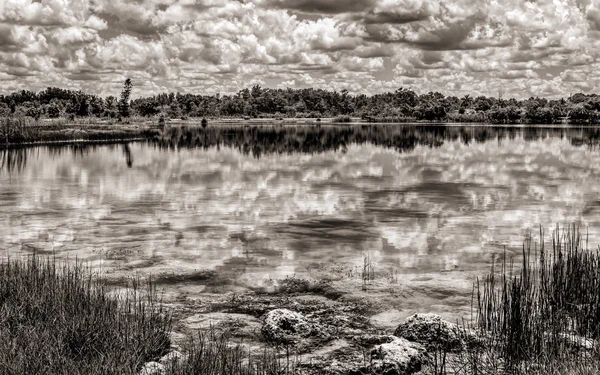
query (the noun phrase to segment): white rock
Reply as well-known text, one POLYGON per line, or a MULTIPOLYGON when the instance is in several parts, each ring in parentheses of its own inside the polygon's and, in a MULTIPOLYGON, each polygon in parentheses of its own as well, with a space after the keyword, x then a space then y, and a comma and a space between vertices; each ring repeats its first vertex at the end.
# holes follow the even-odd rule
POLYGON ((439 315, 433 314, 414 314, 406 319, 403 323, 398 326, 394 333, 395 336, 399 337, 422 344, 429 349, 434 349, 438 347, 446 348, 453 351, 459 351, 464 349, 469 346, 476 346, 482 344, 475 332, 444 320, 439 315))
POLYGON ((304 338, 318 335, 322 332, 317 325, 308 321, 304 315, 287 309, 276 309, 267 313, 263 319, 263 324, 261 331, 266 339, 270 342, 277 343, 290 343, 300 338, 304 338))
POLYGON ((178 351, 175 350, 170 352, 164 356, 159 360, 159 363, 167 367, 173 364, 173 363, 182 362, 186 357, 185 355, 178 351))
POLYGON ((371 351, 371 359, 372 366, 371 371, 377 374, 412 374, 420 371, 423 364, 427 363, 428 359, 426 349, 421 345, 402 338, 396 338, 391 342, 378 345, 371 351))
POLYGON ((161 375, 165 373, 165 368, 163 364, 156 362, 147 362, 142 368, 138 374, 139 375, 161 375))

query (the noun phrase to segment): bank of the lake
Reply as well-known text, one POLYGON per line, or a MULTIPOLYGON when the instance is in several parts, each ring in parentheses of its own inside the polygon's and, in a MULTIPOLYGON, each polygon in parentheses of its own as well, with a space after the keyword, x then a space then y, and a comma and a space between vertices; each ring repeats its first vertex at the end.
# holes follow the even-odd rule
POLYGON ((363 119, 346 117, 327 118, 214 118, 168 119, 164 121, 158 118, 149 118, 139 117, 123 120, 94 118, 56 119, 42 119, 38 120, 27 117, 0 118, 0 149, 12 148, 25 146, 58 144, 63 143, 79 144, 92 143, 118 143, 145 140, 151 140, 164 135, 165 129, 169 130, 174 127, 201 128, 204 120, 209 127, 218 128, 223 127, 227 130, 240 131, 240 128, 256 127, 260 128, 264 127, 341 126, 360 127, 389 126, 395 124, 399 126, 463 126, 487 128, 491 127, 500 128, 522 127, 533 128, 567 128, 575 127, 580 128, 585 126, 574 124, 491 124, 482 122, 438 121, 418 121, 414 119, 374 118, 363 119))
POLYGON ((404 295, 393 295, 389 287, 402 281, 375 271, 366 258, 365 266, 354 275, 346 274, 346 288, 325 278, 309 280, 292 277, 273 281, 270 288, 240 293, 231 292, 173 297, 162 292, 160 278, 141 283, 139 279, 131 278, 116 283, 75 262, 60 263, 56 260, 37 256, 0 263, 0 331, 6 339, 0 343, 0 367, 12 374, 31 373, 114 374, 163 375, 201 374, 206 375, 269 375, 273 374, 318 375, 370 374, 374 375, 503 374, 594 374, 600 369, 597 320, 600 307, 597 297, 588 291, 600 285, 600 254, 587 249, 588 240, 575 227, 557 228, 549 240, 549 249, 527 238, 524 247, 525 260, 515 268, 510 259, 504 259, 499 265, 500 274, 493 270, 472 286, 473 320, 454 322, 432 312, 414 314, 403 308, 404 295), (360 288, 365 294, 354 298, 347 288, 360 288))

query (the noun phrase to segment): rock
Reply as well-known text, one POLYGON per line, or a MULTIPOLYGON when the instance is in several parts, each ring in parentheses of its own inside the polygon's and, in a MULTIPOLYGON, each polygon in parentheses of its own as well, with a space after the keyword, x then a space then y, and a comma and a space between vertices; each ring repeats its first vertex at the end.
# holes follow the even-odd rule
POLYGON ((362 347, 367 348, 374 347, 372 346, 390 343, 397 338, 394 336, 387 335, 367 334, 357 335, 357 336, 353 337, 353 341, 362 347))
POLYGON ((422 345, 402 338, 396 338, 391 342, 378 345, 371 351, 371 373, 391 375, 400 374, 412 374, 420 371, 422 366, 428 361, 426 350, 422 345))
POLYGON ((409 317, 401 324, 397 328, 394 333, 395 336, 419 343, 425 346, 428 350, 443 349, 458 352, 463 350, 468 347, 477 347, 482 345, 482 341, 473 330, 466 329, 442 319, 439 315, 433 314, 416 314, 409 317))
MULTIPOLYGON (((593 349, 598 345, 595 340, 574 334, 565 332, 557 333, 556 340, 565 345, 565 347, 569 348, 575 351, 589 351, 593 349)), ((544 335, 548 340, 552 340, 552 333, 545 333, 544 335)))
POLYGON ((303 314, 286 309, 276 309, 267 313, 263 319, 263 324, 261 328, 261 332, 268 342, 275 344, 297 344, 304 339, 324 338, 329 335, 324 327, 317 323, 309 321, 303 314))
POLYGON ((429 360, 426 350, 422 345, 392 336, 384 336, 370 335, 363 340, 359 340, 366 344, 368 342, 379 342, 383 344, 371 345, 368 350, 355 345, 350 345, 336 350, 323 357, 312 358, 298 366, 301 374, 317 374, 340 375, 345 374, 398 375, 413 374, 419 371, 429 360))
POLYGON ((170 352, 164 356, 159 360, 159 363, 166 367, 172 366, 173 364, 181 362, 185 360, 186 356, 180 352, 175 350, 170 352))
POLYGON ((161 375, 165 373, 165 366, 157 362, 147 362, 142 368, 138 374, 139 375, 161 375))

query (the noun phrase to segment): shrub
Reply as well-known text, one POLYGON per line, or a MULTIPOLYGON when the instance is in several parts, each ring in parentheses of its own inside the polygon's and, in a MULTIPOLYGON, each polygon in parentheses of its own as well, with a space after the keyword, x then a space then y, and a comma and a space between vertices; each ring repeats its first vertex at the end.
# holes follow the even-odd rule
POLYGON ((339 116, 334 119, 334 122, 343 123, 349 123, 351 122, 351 118, 349 116, 343 115, 345 116, 339 116))

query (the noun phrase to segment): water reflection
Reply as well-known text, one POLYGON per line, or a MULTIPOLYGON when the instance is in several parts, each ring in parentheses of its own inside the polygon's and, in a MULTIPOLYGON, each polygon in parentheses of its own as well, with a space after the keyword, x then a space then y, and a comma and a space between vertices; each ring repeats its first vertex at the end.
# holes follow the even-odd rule
POLYGON ((568 138, 571 144, 597 146, 600 140, 600 128, 566 128, 475 126, 400 125, 395 125, 314 126, 216 126, 205 129, 198 127, 173 127, 167 129, 152 142, 158 146, 171 149, 186 148, 233 147, 245 154, 251 154, 256 157, 270 153, 318 153, 330 151, 345 151, 350 144, 369 144, 405 152, 412 150, 417 146, 440 147, 446 142, 459 140, 467 145, 474 142, 481 143, 493 140, 510 140, 521 137, 529 142, 550 137, 568 138))
POLYGON ((20 149, 10 150, 5 149, 0 151, 0 170, 6 170, 10 172, 14 170, 18 172, 25 168, 27 159, 28 152, 24 149, 20 149))
POLYGON ((600 197, 596 188, 600 183, 600 154, 596 148, 600 134, 596 129, 482 128, 398 126, 328 127, 316 128, 300 127, 291 129, 258 127, 171 129, 155 141, 114 145, 41 147, 4 151, 0 156, 0 248, 11 254, 38 252, 85 259, 120 276, 135 270, 159 275, 164 283, 186 282, 207 285, 256 285, 267 279, 305 273, 310 269, 344 263, 362 262, 362 252, 369 252, 373 260, 385 267, 393 267, 403 273, 451 273, 457 281, 471 271, 484 273, 490 260, 506 246, 517 251, 529 228, 574 222, 590 228, 590 238, 600 234, 600 197))

